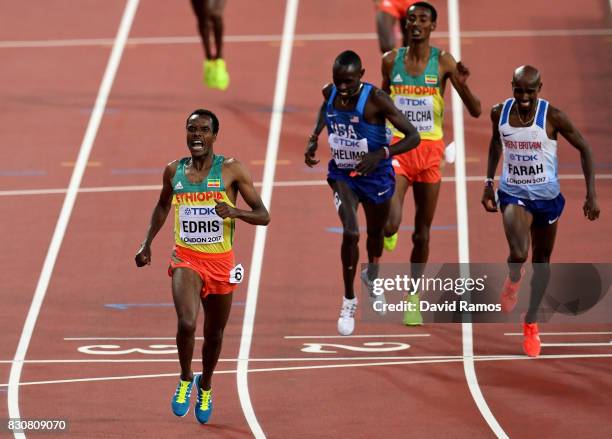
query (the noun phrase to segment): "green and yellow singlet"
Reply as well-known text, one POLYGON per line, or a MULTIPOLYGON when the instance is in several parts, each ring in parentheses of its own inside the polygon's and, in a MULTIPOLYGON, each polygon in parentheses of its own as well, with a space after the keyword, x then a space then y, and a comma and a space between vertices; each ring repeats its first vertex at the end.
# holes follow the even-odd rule
POLYGON ((223 219, 216 214, 215 207, 215 200, 225 202, 230 206, 235 207, 228 197, 224 187, 221 171, 224 160, 223 156, 213 155, 213 162, 208 177, 199 183, 191 183, 185 174, 185 166, 190 161, 189 157, 183 158, 179 161, 174 178, 172 179, 173 195, 172 203, 175 208, 174 232, 176 245, 200 252, 207 253, 226 253, 232 249, 235 221, 230 218, 223 219))
MULTIPOLYGON (((400 47, 398 51, 390 75, 390 95, 396 106, 416 128, 422 139, 438 140, 443 137, 442 127, 444 108, 444 100, 440 90, 439 63, 440 49, 431 47, 429 60, 424 72, 419 76, 411 76, 406 72, 404 61, 407 51, 407 47, 400 47)), ((397 130, 392 124, 387 123, 394 137, 403 138, 403 134, 397 130)))

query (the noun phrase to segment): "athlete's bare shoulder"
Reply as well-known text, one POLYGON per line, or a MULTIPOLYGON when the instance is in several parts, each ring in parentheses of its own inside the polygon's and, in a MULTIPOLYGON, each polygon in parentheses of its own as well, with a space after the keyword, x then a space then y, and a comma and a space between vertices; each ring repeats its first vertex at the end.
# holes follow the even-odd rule
POLYGON ((227 170, 232 170, 241 168, 243 166, 241 162, 237 159, 233 157, 224 157, 224 161, 222 165, 223 167, 229 169, 227 170))
POLYGON ((377 103, 390 100, 389 94, 383 90, 373 85, 372 86, 372 90, 370 94, 374 103, 377 103))
POLYGON ((568 118, 567 117, 565 113, 559 109, 549 104, 547 112, 547 115, 548 119, 554 122, 564 121, 568 118))
POLYGON ((382 56, 382 60, 383 64, 393 64, 397 56, 398 50, 399 49, 395 48, 385 53, 382 56))
POLYGON ((556 132, 566 133, 574 130, 573 125, 569 118, 564 112, 557 108, 549 104, 547 112, 547 120, 552 126, 556 132))
POLYGON ((243 163, 237 159, 233 157, 225 157, 222 165, 222 169, 227 175, 231 177, 232 182, 241 178, 241 177, 246 171, 245 167, 243 163))
POLYGON ((324 85, 322 89, 322 93, 325 99, 328 99, 331 94, 332 88, 333 88, 333 84, 332 83, 328 83, 324 85))
POLYGON ((168 176, 171 178, 173 178, 176 172, 180 159, 179 159, 171 161, 167 164, 164 170, 164 176, 168 176))
POLYGON ((448 52, 441 49, 439 49, 439 64, 442 69, 443 74, 449 74, 456 69, 457 62, 451 53, 448 52))
POLYGON ((504 104, 502 103, 496 103, 491 109, 490 116, 492 121, 494 122, 498 122, 500 118, 502 110, 504 104))

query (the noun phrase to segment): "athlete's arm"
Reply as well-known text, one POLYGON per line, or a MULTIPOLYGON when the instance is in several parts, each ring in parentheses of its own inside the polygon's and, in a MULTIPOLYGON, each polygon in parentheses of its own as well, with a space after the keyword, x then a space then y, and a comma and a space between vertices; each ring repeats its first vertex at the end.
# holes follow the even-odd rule
MULTIPOLYGON (((382 124, 386 118, 390 121, 397 130, 404 134, 404 138, 388 148, 390 157, 416 148, 420 142, 420 137, 417 130, 399 110, 395 106, 393 102, 387 93, 380 89, 375 88, 371 93, 371 97, 367 105, 373 104, 377 110, 382 124)), ((355 169, 358 174, 365 175, 374 170, 380 161, 385 158, 386 153, 384 148, 365 154, 355 169)))
POLYGON ((309 138, 307 146, 304 154, 305 156, 305 163, 307 166, 312 167, 320 162, 315 159, 316 151, 318 147, 318 138, 325 125, 325 114, 327 102, 331 92, 332 84, 328 83, 323 88, 322 92, 324 99, 318 113, 317 118, 313 132, 309 138))
POLYGON ((467 80, 470 75, 470 71, 461 61, 457 62, 451 54, 447 52, 443 52, 440 56, 440 62, 443 68, 443 71, 447 73, 453 86, 458 93, 471 116, 476 118, 480 116, 481 112, 481 104, 479 99, 472 92, 467 83, 467 80))
POLYGON ((232 176, 231 181, 237 188, 242 197, 251 209, 250 211, 236 208, 230 206, 224 202, 219 202, 215 200, 216 204, 215 209, 217 214, 223 218, 228 218, 239 219, 254 225, 267 225, 270 221, 270 216, 259 195, 254 187, 252 179, 247 169, 242 163, 235 159, 229 157, 224 164, 228 169, 232 176))
POLYGON ((503 104, 497 104, 491 109, 492 136, 490 141, 487 168, 487 181, 485 185, 481 201, 485 209, 490 212, 496 212, 497 208, 493 183, 494 176, 502 153, 502 148, 499 131, 499 121, 503 104))
POLYGON ((390 156, 400 154, 416 148, 420 142, 420 137, 417 130, 410 122, 403 113, 399 111, 388 94, 378 88, 374 94, 374 101, 378 106, 383 116, 399 131, 405 136, 402 139, 393 145, 389 147, 390 156))
POLYGON ((590 220, 594 220, 599 217, 600 211, 596 198, 595 183, 595 175, 591 148, 578 130, 573 125, 567 116, 561 111, 549 105, 548 118, 556 132, 560 133, 566 140, 580 152, 582 169, 585 177, 587 193, 585 202, 583 206, 584 215, 590 220))
POLYGON ((398 50, 394 49, 385 53, 382 58, 382 63, 381 68, 382 78, 381 89, 385 91, 386 93, 390 93, 390 77, 392 70, 397 51, 398 50))
POLYGON ((165 222, 172 204, 173 191, 171 182, 176 172, 177 160, 167 165, 164 171, 163 178, 163 183, 158 202, 153 211, 148 229, 144 240, 136 254, 135 259, 136 265, 140 267, 151 264, 151 251, 150 247, 153 240, 165 222))

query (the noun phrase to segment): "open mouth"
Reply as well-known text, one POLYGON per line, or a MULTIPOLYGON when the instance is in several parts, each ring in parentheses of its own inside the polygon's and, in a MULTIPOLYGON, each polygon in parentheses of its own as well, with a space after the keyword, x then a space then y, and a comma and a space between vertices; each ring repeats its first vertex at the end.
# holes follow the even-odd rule
POLYGON ((531 101, 527 100, 528 101, 519 101, 519 106, 522 108, 526 108, 524 109, 530 108, 531 104, 531 101))
POLYGON ((195 150, 202 150, 204 149, 204 145, 202 141, 198 140, 196 140, 192 142, 192 149, 195 150))

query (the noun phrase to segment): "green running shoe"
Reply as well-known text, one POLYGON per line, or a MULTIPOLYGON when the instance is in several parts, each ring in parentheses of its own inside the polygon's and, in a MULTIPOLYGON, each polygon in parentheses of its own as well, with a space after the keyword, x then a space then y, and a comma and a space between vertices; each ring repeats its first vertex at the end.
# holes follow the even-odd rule
POLYGON ((217 76, 215 60, 204 60, 203 65, 203 83, 210 88, 216 88, 216 76, 217 76))
POLYGON ((394 250, 396 247, 398 238, 398 234, 397 232, 391 236, 387 237, 385 235, 384 240, 384 249, 390 252, 394 250))
POLYGON ((407 309, 404 313, 403 320, 403 324, 407 326, 416 326, 423 325, 423 319, 420 312, 419 307, 420 300, 418 293, 406 295, 405 301, 409 304, 413 304, 413 310, 407 309))
POLYGON ((230 80, 229 75, 226 68, 226 64, 224 60, 220 58, 216 60, 215 70, 216 74, 214 87, 223 91, 224 91, 228 88, 230 80))

